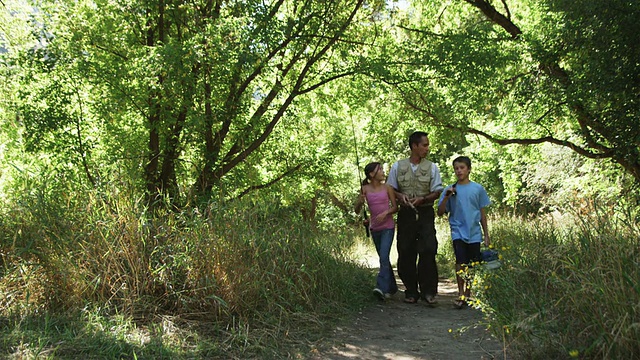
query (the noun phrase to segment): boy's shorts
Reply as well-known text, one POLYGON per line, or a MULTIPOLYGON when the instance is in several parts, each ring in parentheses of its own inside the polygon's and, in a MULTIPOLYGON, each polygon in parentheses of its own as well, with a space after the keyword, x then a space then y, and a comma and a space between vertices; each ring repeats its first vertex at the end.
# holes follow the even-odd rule
POLYGON ((481 243, 467 243, 462 240, 458 239, 453 240, 454 253, 456 258, 456 264, 471 264, 472 262, 481 261, 481 250, 480 252, 481 243))

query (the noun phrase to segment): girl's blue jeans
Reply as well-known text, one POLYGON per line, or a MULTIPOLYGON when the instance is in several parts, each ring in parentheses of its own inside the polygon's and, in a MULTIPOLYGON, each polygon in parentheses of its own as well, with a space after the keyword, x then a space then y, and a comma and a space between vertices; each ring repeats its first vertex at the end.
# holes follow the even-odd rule
POLYGON ((386 230, 372 231, 371 235, 375 245, 377 253, 379 257, 380 265, 379 272, 377 276, 377 288, 386 294, 395 294, 398 289, 390 260, 390 252, 393 241, 394 233, 394 229, 384 229, 386 230))

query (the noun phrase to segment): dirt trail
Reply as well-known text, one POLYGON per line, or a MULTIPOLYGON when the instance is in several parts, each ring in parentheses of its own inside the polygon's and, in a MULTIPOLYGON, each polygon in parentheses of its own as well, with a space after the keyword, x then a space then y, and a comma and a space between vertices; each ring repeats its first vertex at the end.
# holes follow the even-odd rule
POLYGON ((390 299, 365 309, 347 325, 338 327, 334 331, 333 337, 325 347, 318 350, 308 358, 315 360, 326 359, 340 360, 345 359, 363 359, 380 360, 384 359, 411 360, 505 359, 502 343, 485 330, 485 326, 478 324, 483 320, 481 311, 469 307, 461 310, 453 308, 453 302, 457 294, 456 285, 450 281, 441 279, 439 286, 438 304, 432 307, 423 302, 415 304, 407 304, 403 302, 404 295, 401 290, 390 299))

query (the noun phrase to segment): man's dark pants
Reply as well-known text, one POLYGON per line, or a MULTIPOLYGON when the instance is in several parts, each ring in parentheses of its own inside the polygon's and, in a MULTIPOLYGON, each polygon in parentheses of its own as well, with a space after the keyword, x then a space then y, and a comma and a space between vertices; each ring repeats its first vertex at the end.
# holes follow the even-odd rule
POLYGON ((436 261, 437 243, 435 225, 435 215, 433 205, 417 207, 418 217, 416 221, 416 213, 413 209, 403 206, 398 213, 397 224, 398 274, 406 288, 405 297, 423 298, 437 295, 438 279, 438 273, 436 261))

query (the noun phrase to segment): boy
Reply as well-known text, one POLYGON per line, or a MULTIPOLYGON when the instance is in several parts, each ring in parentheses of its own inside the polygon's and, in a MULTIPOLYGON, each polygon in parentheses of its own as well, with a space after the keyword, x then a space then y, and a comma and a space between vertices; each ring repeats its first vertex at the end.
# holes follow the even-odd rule
POLYGON ((449 213, 449 220, 456 262, 456 278, 458 287, 459 297, 454 303, 455 307, 459 309, 463 308, 466 303, 465 299, 470 296, 470 284, 466 283, 460 273, 464 265, 470 265, 474 262, 481 260, 480 244, 484 240, 485 247, 490 245, 490 240, 485 209, 491 203, 485 190, 480 184, 470 181, 469 176, 471 169, 471 159, 461 155, 453 161, 453 166, 457 180, 456 183, 446 188, 439 199, 437 215, 441 216, 445 213, 449 213))

